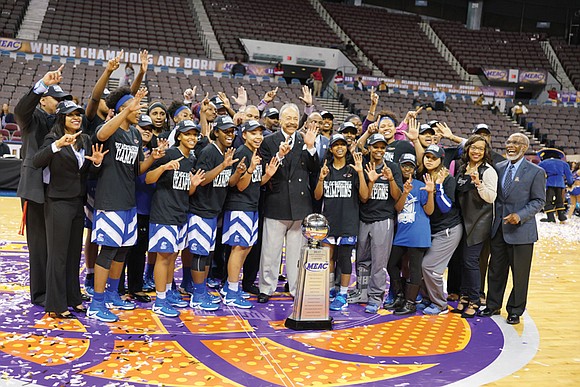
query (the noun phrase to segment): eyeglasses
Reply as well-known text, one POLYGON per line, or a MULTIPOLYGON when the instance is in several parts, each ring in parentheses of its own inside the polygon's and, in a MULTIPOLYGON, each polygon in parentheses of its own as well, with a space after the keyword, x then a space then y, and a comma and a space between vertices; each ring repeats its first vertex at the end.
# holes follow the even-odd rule
POLYGON ((470 149, 477 151, 484 152, 486 148, 484 147, 472 146, 468 149, 472 150, 470 149))
POLYGON ((522 146, 527 145, 524 142, 520 141, 507 140, 505 143, 506 146, 513 145, 518 145, 522 146))

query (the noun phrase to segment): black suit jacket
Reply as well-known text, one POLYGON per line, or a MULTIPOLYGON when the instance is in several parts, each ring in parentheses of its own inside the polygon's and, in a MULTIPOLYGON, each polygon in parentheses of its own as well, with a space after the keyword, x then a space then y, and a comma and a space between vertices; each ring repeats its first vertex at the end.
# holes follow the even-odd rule
POLYGON ((14 111, 16 121, 20 128, 22 140, 21 157, 23 160, 20 179, 16 196, 39 203, 44 203, 44 187, 42 179, 42 168, 34 168, 32 159, 44 141, 44 137, 48 134, 54 122, 54 118, 39 108, 37 106, 42 96, 37 94, 31 89, 17 104, 14 111))
MULTIPOLYGON (((87 173, 92 166, 92 162, 86 159, 80 169, 75 154, 70 146, 63 147, 59 152, 53 153, 51 144, 58 139, 53 133, 49 133, 46 137, 43 145, 33 158, 33 164, 35 168, 42 169, 46 167, 50 167, 50 181, 47 187, 46 193, 46 197, 59 199, 68 198, 83 197, 86 193, 86 185, 87 173)), ((81 135, 82 148, 85 149, 85 155, 89 157, 92 153, 91 148, 91 141, 88 135, 81 135)))
MULTIPOLYGON (((304 142, 301 135, 296 131, 293 148, 284 158, 281 165, 266 186, 264 210, 264 217, 281 220, 301 220, 312 212, 312 207, 309 183, 309 172, 317 174, 320 167, 316 151, 313 156, 304 148, 304 142)), ((264 138, 260 151, 264 163, 269 163, 272 158, 276 156, 280 143, 286 140, 281 130, 264 138)))

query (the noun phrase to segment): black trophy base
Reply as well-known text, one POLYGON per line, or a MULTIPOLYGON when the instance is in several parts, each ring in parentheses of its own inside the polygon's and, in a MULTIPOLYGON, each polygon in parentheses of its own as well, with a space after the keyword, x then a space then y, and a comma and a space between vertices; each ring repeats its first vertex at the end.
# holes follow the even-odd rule
POLYGON ((332 323, 333 319, 331 317, 327 320, 296 320, 289 317, 285 321, 285 327, 294 330, 332 330, 332 323))

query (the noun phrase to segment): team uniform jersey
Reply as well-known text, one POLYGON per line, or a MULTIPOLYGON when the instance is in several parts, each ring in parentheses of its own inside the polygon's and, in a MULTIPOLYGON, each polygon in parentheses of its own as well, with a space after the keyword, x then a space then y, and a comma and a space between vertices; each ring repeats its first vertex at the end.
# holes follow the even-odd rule
POLYGON ((131 125, 127 131, 119 128, 103 143, 103 152, 109 151, 103 160, 95 197, 95 209, 109 211, 127 210, 136 207, 135 192, 135 180, 139 173, 139 163, 144 157, 141 144, 141 136, 138 130, 131 125))
MULTIPOLYGON (((388 219, 394 219, 396 212, 394 206, 396 201, 391 197, 390 187, 390 183, 381 175, 384 164, 376 167, 376 171, 380 176, 374 184, 371 192, 368 201, 360 204, 360 220, 366 223, 371 223, 388 219)), ((403 186, 401 170, 397 164, 386 162, 386 166, 391 169, 396 184, 401 188, 403 186)))
POLYGON ((396 140, 387 145, 384 156, 384 160, 388 162, 397 163, 403 153, 409 153, 415 155, 415 150, 413 145, 409 141, 401 140, 396 140))
POLYGON ((358 235, 359 223, 359 176, 353 168, 347 165, 337 171, 331 164, 329 168, 330 171, 323 183, 323 202, 322 213, 327 218, 330 228, 328 235, 330 237, 350 237, 358 235))
MULTIPOLYGON (((230 187, 224 207, 225 210, 240 211, 257 211, 260 194, 260 185, 263 174, 263 165, 259 164, 254 170, 248 187, 244 190, 240 191, 235 187, 230 187)), ((232 166, 232 170, 236 169, 238 164, 245 156, 245 163, 248 168, 250 166, 253 153, 246 145, 242 145, 235 153, 234 158, 240 160, 232 166)))
MULTIPOLYGON (((214 218, 218 216, 222 209, 227 195, 229 183, 233 168, 229 167, 221 171, 211 182, 204 186, 197 187, 195 195, 191 196, 189 202, 189 212, 203 218, 214 218)), ((215 144, 210 144, 201 151, 197 162, 196 169, 208 172, 216 167, 224 161, 224 155, 215 144)))
POLYGON ((435 234, 443 230, 454 227, 461 223, 461 218, 459 209, 455 204, 455 199, 456 183, 454 178, 450 175, 448 175, 440 186, 440 184, 436 184, 435 201, 435 205, 434 210, 430 217, 431 234, 435 234), (451 209, 445 213, 442 212, 439 205, 441 203, 446 206, 451 205, 451 209))
POLYGON ((427 203, 428 197, 428 192, 419 188, 425 187, 424 183, 418 180, 412 180, 413 187, 411 191, 407 196, 404 207, 397 217, 397 228, 393 243, 393 245, 408 247, 426 248, 431 247, 431 231, 429 218, 424 211, 423 206, 427 203))

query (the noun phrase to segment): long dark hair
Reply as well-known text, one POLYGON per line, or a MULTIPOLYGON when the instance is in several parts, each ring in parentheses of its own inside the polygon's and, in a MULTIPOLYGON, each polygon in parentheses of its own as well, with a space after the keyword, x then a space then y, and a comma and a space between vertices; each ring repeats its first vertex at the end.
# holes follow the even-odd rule
MULTIPOLYGON (((55 134, 55 139, 60 139, 66 133, 65 130, 66 114, 58 114, 56 118, 55 122, 51 129, 51 133, 55 134)), ((90 137, 84 133, 77 137, 74 147, 77 151, 83 148, 85 143, 86 143, 85 139, 90 137)), ((82 128, 78 130, 82 130, 82 128)))
POLYGON ((461 157, 462 164, 458 171, 461 173, 465 173, 469 162, 469 149, 474 143, 479 141, 483 141, 485 145, 485 150, 484 155, 482 159, 482 163, 491 164, 492 160, 491 155, 491 148, 489 144, 482 135, 475 134, 470 136, 464 145, 464 151, 461 157))

